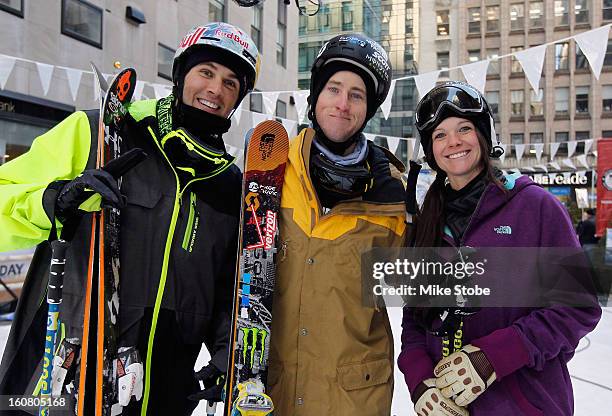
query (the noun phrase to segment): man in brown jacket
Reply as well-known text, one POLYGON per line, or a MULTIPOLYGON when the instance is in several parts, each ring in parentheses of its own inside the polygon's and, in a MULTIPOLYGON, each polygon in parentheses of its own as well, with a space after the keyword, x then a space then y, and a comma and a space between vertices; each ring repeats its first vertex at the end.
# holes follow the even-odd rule
POLYGON ((280 227, 282 246, 279 252, 278 274, 274 299, 268 384, 277 416, 349 415, 378 416, 390 414, 393 385, 393 341, 386 310, 363 306, 361 294, 361 254, 373 247, 400 246, 405 230, 404 188, 399 175, 404 167, 391 153, 365 140, 362 130, 384 100, 390 87, 391 68, 386 52, 375 42, 365 36, 354 34, 337 36, 324 45, 313 65, 309 101, 313 128, 305 129, 292 140, 282 196, 280 227))

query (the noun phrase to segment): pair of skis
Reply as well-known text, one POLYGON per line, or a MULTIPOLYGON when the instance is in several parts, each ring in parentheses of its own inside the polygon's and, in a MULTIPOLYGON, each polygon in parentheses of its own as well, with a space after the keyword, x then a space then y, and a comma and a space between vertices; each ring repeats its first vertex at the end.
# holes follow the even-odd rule
POLYGON ((236 274, 228 372, 226 384, 225 416, 263 416, 272 414, 274 407, 271 399, 265 392, 267 382, 273 294, 276 276, 276 254, 278 246, 278 220, 285 167, 288 159, 289 143, 287 133, 281 123, 269 120, 259 124, 247 136, 243 182, 239 254, 236 274))
MULTIPOLYGON (((41 383, 41 396, 48 397, 52 394, 52 384, 56 394, 63 390, 64 377, 70 367, 78 366, 74 382, 76 390, 76 416, 83 416, 90 410, 85 407, 86 382, 91 373, 87 371, 90 339, 96 342, 94 411, 96 416, 109 416, 121 413, 121 407, 117 407, 119 391, 118 378, 124 370, 118 355, 116 332, 119 305, 120 233, 120 210, 115 208, 104 208, 92 216, 84 306, 83 332, 80 340, 60 344, 56 338, 66 249, 68 244, 64 239, 52 242, 52 258, 48 291, 48 303, 49 307, 46 342, 41 383), (93 325, 92 310, 97 317, 95 334, 90 332, 93 325), (93 297, 94 289, 97 289, 97 303, 93 297), (53 357, 54 348, 58 355, 53 357), (78 356, 80 342, 80 361, 78 356), (53 376, 59 380, 50 380, 53 376)), ((121 160, 115 160, 122 154, 122 141, 120 130, 136 85, 136 72, 131 68, 124 69, 108 84, 92 62, 93 73, 100 88, 100 112, 97 136, 97 157, 96 168, 105 170, 121 183, 120 177, 128 170, 146 157, 142 150, 136 149, 126 153, 121 160)), ((49 415, 49 408, 41 405, 39 415, 49 415)))

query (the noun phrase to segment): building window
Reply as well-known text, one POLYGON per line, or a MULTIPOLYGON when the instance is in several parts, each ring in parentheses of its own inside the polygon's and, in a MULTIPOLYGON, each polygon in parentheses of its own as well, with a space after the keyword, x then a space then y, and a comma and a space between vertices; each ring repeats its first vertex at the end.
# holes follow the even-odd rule
POLYGON ((411 8, 407 10, 406 11, 405 32, 407 34, 413 34, 414 24, 414 10, 415 9, 411 8))
MULTIPOLYGON (((263 50, 262 49, 262 36, 261 36, 263 25, 263 6, 260 4, 252 7, 253 13, 253 19, 251 27, 251 37, 256 45, 259 51, 263 50)), ((300 31, 302 27, 300 24, 300 31)))
POLYGON ((481 15, 479 6, 474 8, 468 8, 468 34, 479 34, 481 30, 481 15))
POLYGON ((511 90, 511 116, 523 116, 524 96, 524 90, 511 90))
POLYGON ((560 143, 562 143, 561 144, 558 149, 557 154, 563 154, 567 155, 568 151, 567 144, 568 139, 569 141, 569 132, 556 132, 555 135, 555 142, 560 143))
POLYGON ((565 26, 569 24, 569 7, 568 0, 554 0, 554 6, 555 26, 565 26))
POLYGON ((569 111, 569 87, 560 87, 555 89, 555 112, 558 114, 567 114, 569 111))
POLYGON ((524 30, 524 4, 510 4, 510 26, 511 30, 524 30))
POLYGON ((410 71, 409 68, 412 68, 414 63, 414 52, 413 45, 409 44, 405 44, 404 55, 404 67, 406 71, 410 71))
POLYGON ((612 20, 612 0, 603 0, 603 19, 606 20, 612 20))
POLYGON ((566 42, 555 44, 555 70, 569 70, 569 44, 570 43, 566 42))
MULTIPOLYGON (((511 62, 511 73, 521 73, 523 72, 521 63, 520 62, 514 55, 512 55, 511 62)), ((519 52, 523 50, 523 46, 520 46, 516 47, 511 47, 511 53, 513 54, 517 52, 519 52)))
POLYGON ((530 112, 531 116, 544 116, 544 90, 540 88, 537 93, 531 88, 530 105, 530 112))
POLYGON ((511 134, 511 144, 515 145, 518 144, 524 144, 524 134, 522 133, 513 133, 515 134, 511 134))
POLYGON ((158 76, 172 81, 172 68, 175 50, 160 43, 158 43, 158 76))
POLYGON ((349 30, 353 30, 353 19, 352 2, 350 2, 344 1, 346 2, 342 2, 342 30, 346 31, 349 30))
POLYGON ((576 58, 575 65, 575 69, 585 69, 589 66, 588 65, 586 57, 582 52, 578 44, 577 43, 575 44, 576 50, 576 55, 575 60, 576 58))
POLYGON ((62 0, 62 12, 61 33, 102 49, 103 10, 91 4, 81 0, 62 0))
POLYGON ((585 23, 589 23, 589 19, 588 0, 575 0, 575 24, 585 23))
POLYGON ((0 0, 0 10, 3 10, 20 17, 24 17, 23 4, 23 0, 0 0))
POLYGON ((612 85, 605 85, 602 89, 602 110, 605 112, 612 112, 612 85))
POLYGON ((316 16, 317 16, 318 28, 319 33, 329 32, 331 20, 330 9, 328 4, 323 4, 320 9, 316 16))
POLYGON ((220 22, 224 20, 225 13, 224 15, 225 5, 223 1, 217 0, 209 0, 209 6, 208 15, 209 21, 214 22, 220 22))
POLYGON ((576 97, 576 113, 579 114, 589 113, 589 86, 582 86, 580 87, 576 87, 575 91, 576 97))
POLYGON ((604 66, 612 66, 612 40, 608 40, 608 44, 604 61, 604 66))
POLYGON ((612 130, 603 130, 602 133, 602 138, 612 138, 612 130))
POLYGON ((487 75, 499 75, 500 71, 500 63, 498 59, 499 55, 499 48, 490 48, 486 50, 487 55, 487 59, 489 59, 489 64, 487 70, 487 75))
POLYGON ((276 55, 276 60, 277 64, 283 66, 281 67, 286 67, 286 44, 287 40, 286 36, 287 28, 286 30, 287 16, 287 8, 283 0, 278 0, 278 20, 277 24, 278 30, 277 34, 276 55))
POLYGON ((437 16, 436 20, 437 24, 437 30, 438 36, 449 36, 449 10, 437 10, 437 16))
POLYGON ((486 92, 486 99, 493 114, 493 115, 497 116, 499 113, 499 91, 490 91, 486 92))
POLYGON ((543 137, 543 133, 530 133, 530 143, 534 144, 537 143, 542 143, 544 142, 543 137))
POLYGON ((318 53, 322 46, 322 42, 309 42, 305 43, 300 43, 299 46, 298 69, 299 72, 310 72, 311 68, 318 53))
POLYGON ((310 86, 310 79, 306 78, 302 78, 304 79, 298 79, 298 89, 301 90, 309 90, 310 86))
POLYGON ((307 31, 308 23, 308 18, 309 16, 301 14, 299 16, 299 35, 305 35, 307 31))
POLYGON ((530 28, 544 28, 544 3, 541 1, 532 1, 529 5, 529 16, 530 28))
POLYGON ((449 66, 449 52, 438 52, 437 55, 437 65, 438 69, 447 69, 449 66))
POLYGON ((263 98, 261 93, 251 93, 250 95, 249 93, 250 99, 250 111, 255 112, 263 113, 263 98))
POLYGON ((486 6, 486 24, 487 32, 499 32, 499 24, 500 10, 499 6, 486 6))
POLYGON ((279 99, 278 101, 277 99, 276 110, 275 112, 277 117, 283 118, 287 119, 287 106, 286 102, 283 101, 279 99))
POLYGON ((576 153, 584 153, 585 145, 584 141, 590 139, 590 131, 576 131, 575 134, 575 140, 578 141, 576 149, 576 153))
POLYGON ((468 57, 469 63, 471 63, 476 62, 480 60, 480 49, 477 49, 473 50, 468 50, 468 57))

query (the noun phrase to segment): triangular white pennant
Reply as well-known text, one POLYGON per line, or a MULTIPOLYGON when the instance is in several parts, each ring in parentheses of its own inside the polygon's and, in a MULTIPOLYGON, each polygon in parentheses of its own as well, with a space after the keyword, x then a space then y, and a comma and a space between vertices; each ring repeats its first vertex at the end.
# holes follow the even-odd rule
POLYGON ((589 169, 589 166, 587 162, 587 155, 585 154, 584 154, 577 156, 577 158, 576 158, 579 163, 587 169, 589 169))
POLYGON ((544 172, 548 173, 548 170, 546 166, 544 165, 534 165, 535 169, 536 168, 542 169, 544 172))
POLYGON ((390 86, 390 88, 385 100, 381 105, 380 107, 384 118, 387 119, 390 113, 390 108, 391 110, 393 96, 396 83, 396 80, 392 80, 390 86))
MULTIPOLYGON (((565 182, 569 181, 571 174, 571 172, 564 172, 562 173, 565 182)), ((569 163, 568 167, 570 167, 574 166, 568 158, 567 160, 569 163), (572 166, 569 166, 570 165, 572 166)), ((562 162, 565 163, 565 161, 562 162)), ((575 169, 575 167, 572 168, 575 169)))
POLYGON ((252 127, 254 128, 260 123, 268 119, 269 119, 269 115, 257 112, 251 112, 252 118, 252 127))
POLYGON ((541 45, 517 52, 514 55, 520 62, 533 90, 537 92, 539 91, 539 86, 546 50, 546 45, 541 45))
POLYGON ((575 152, 577 146, 577 142, 575 141, 569 141, 568 143, 567 141, 568 151, 568 158, 571 158, 575 152))
POLYGON ((366 139, 366 140, 371 141, 373 142, 376 136, 375 134, 367 133, 363 133, 366 139))
POLYGON ((417 75, 414 78, 415 83, 420 97, 422 97, 434 87, 441 71, 437 69, 437 71, 428 72, 423 74, 417 75))
POLYGON ((144 81, 141 81, 137 80, 133 96, 133 99, 136 101, 140 100, 142 97, 143 90, 145 85, 144 81))
POLYGON ((400 141, 400 139, 399 137, 387 136, 387 141, 389 148, 390 151, 395 154, 396 151, 400 141))
POLYGON ((462 64, 461 69, 467 82, 468 83, 473 86, 481 92, 484 93, 485 89, 487 73, 487 69, 489 64, 489 60, 483 60, 463 65, 462 64))
POLYGON ((170 92, 168 86, 163 84, 151 84, 154 90, 156 99, 164 98, 164 97, 168 96, 170 92))
POLYGON ((9 56, 0 55, 0 89, 4 89, 7 81, 14 67, 17 58, 7 57, 9 56))
POLYGON ((553 160, 559 148, 561 143, 555 142, 551 142, 550 145, 550 160, 553 160))
POLYGON ((82 77, 83 71, 78 69, 70 68, 64 68, 66 73, 70 91, 73 101, 77 100, 78 91, 82 77))
POLYGON ((99 101, 100 97, 100 88, 99 84, 95 75, 93 75, 93 85, 94 95, 94 99, 96 102, 99 101))
POLYGON ((297 122, 293 120, 282 118, 282 123, 290 138, 296 135, 293 131, 297 124, 297 122))
POLYGON ((296 110, 298 117, 298 123, 302 123, 304 119, 308 105, 307 99, 310 91, 300 90, 293 92, 293 96, 295 101, 296 110))
POLYGON ((243 99, 235 110, 232 116, 236 123, 236 125, 240 124, 240 121, 242 113, 242 106, 246 99, 246 96, 245 99, 243 99))
POLYGON ((592 154, 596 157, 598 157, 598 151, 596 150, 591 152, 593 153, 592 154))
POLYGON ((535 152, 536 160, 539 162, 543 153, 544 145, 543 143, 535 143, 537 144, 533 144, 535 152))
POLYGON ((550 164, 554 169, 558 171, 562 169, 561 168, 559 164, 555 162, 549 162, 549 166, 550 164))
POLYGON ((43 90, 43 94, 46 96, 49 90, 51 79, 53 72, 55 66, 43 63, 36 62, 37 69, 43 90))
POLYGON ((515 145, 515 149, 516 157, 517 161, 521 161, 522 158, 524 153, 525 148, 525 144, 517 144, 515 145))
POLYGON ((275 114, 276 110, 277 101, 280 93, 278 92, 261 92, 262 97, 263 99, 263 103, 267 114, 272 116, 275 114))
POLYGON ((499 146, 503 149, 503 153, 500 157, 499 159, 502 164, 503 164, 507 155, 507 150, 508 146, 505 144, 500 143, 499 146))
POLYGON ((576 170, 576 168, 574 164, 572 163, 571 159, 567 158, 563 160, 562 159, 562 163, 566 166, 574 170, 576 170))
POLYGON ((588 154, 591 148, 592 148, 593 140, 594 139, 589 139, 584 141, 584 154, 588 154))
POLYGON ((594 75, 599 80, 608 45, 608 39, 610 27, 609 24, 599 28, 578 34, 574 36, 574 39, 587 59, 594 75))

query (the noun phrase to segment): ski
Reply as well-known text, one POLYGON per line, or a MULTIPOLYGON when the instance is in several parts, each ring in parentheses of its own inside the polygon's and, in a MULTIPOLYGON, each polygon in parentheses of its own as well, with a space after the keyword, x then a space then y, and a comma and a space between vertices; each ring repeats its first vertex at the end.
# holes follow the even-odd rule
POLYGON ((272 401, 265 391, 267 383, 269 346, 271 333, 272 305, 276 271, 276 256, 278 240, 278 223, 282 188, 289 147, 288 135, 280 122, 268 120, 256 125, 246 144, 239 240, 239 258, 235 280, 234 304, 227 379, 224 416, 270 415, 274 408, 272 401))
MULTIPOLYGON (((98 300, 96 308, 97 322, 96 345, 95 416, 110 416, 112 405, 117 403, 117 384, 116 375, 117 343, 115 331, 119 305, 119 238, 120 210, 113 208, 105 208, 93 214, 89 267, 85 305, 85 320, 83 330, 79 385, 77 403, 77 416, 85 415, 85 387, 87 371, 88 342, 90 335, 92 299, 91 292, 95 283, 93 277, 97 275, 97 296, 98 300)), ((97 146, 97 159, 96 168, 103 168, 122 154, 120 130, 121 124, 127 113, 126 106, 130 101, 136 85, 136 72, 131 68, 124 69, 116 75, 109 87, 97 67, 92 62, 92 68, 101 91, 100 112, 97 146)), ((112 172, 113 176, 118 177, 117 172, 112 172)))

